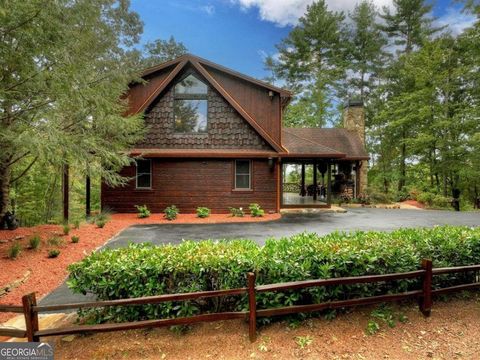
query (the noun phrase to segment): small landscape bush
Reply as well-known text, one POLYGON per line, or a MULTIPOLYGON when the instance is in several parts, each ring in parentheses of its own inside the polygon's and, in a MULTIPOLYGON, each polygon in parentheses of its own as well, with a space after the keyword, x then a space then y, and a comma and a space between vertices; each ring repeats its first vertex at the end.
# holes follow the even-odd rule
POLYGON ((80 227, 80 220, 76 219, 75 221, 74 219, 73 225, 74 229, 79 229, 80 227))
POLYGON ((70 229, 71 230, 69 225, 68 224, 64 224, 63 227, 63 233, 64 235, 68 235, 70 233, 70 229))
POLYGON ((48 245, 53 246, 62 246, 64 243, 63 239, 61 237, 57 236, 53 236, 47 240, 48 245))
POLYGON ((245 213, 244 214, 243 208, 240 207, 240 208, 229 207, 229 210, 232 217, 244 217, 245 213))
POLYGON ((205 218, 209 216, 210 216, 211 210, 209 208, 205 207, 197 207, 196 212, 197 213, 197 217, 201 218, 205 218))
POLYGON ((38 234, 34 234, 33 236, 29 238, 29 245, 30 249, 34 250, 39 248, 39 247, 41 243, 41 239, 39 235, 38 234))
POLYGON ((7 255, 9 259, 16 259, 19 255, 21 252, 21 246, 19 242, 17 241, 16 241, 9 247, 7 255))
POLYGON ((369 198, 371 203, 376 204, 389 204, 391 203, 391 199, 390 198, 387 194, 380 192, 375 191, 371 191, 369 194, 369 198))
POLYGON ((445 197, 442 195, 435 195, 432 200, 432 206, 438 208, 450 208, 452 199, 447 197, 445 197))
POLYGON ((106 219, 97 219, 95 222, 95 223, 98 228, 102 228, 106 225, 107 221, 106 219))
POLYGON ((164 210, 164 217, 168 220, 174 220, 176 219, 178 214, 179 214, 179 210, 175 205, 171 205, 164 210))
POLYGON ((48 258, 55 258, 59 256, 60 252, 61 251, 57 249, 53 249, 48 251, 48 258))
POLYGON ((424 204, 428 206, 432 206, 434 197, 435 197, 435 194, 428 192, 422 192, 417 195, 417 201, 424 204))
POLYGON ((80 239, 78 236, 72 236, 71 240, 73 244, 74 243, 78 243, 80 239))
POLYGON ((151 213, 146 205, 135 205, 138 211, 138 217, 141 218, 148 218, 151 214, 151 213))
MULTIPOLYGON (((156 246, 145 244, 132 244, 128 248, 108 249, 90 254, 80 262, 69 266, 70 274, 68 285, 76 293, 92 293, 102 300, 137 297, 173 293, 179 293, 245 287, 247 272, 252 271, 257 274, 257 284, 268 284, 310 279, 344 277, 413 271, 419 269, 422 258, 431 258, 435 267, 458 266, 480 263, 480 228, 443 226, 425 229, 402 229, 391 232, 374 232, 334 233, 322 236, 312 233, 304 233, 280 239, 268 239, 262 248, 250 240, 184 242, 177 246, 170 245, 156 246)), ((420 288, 421 284, 418 278, 380 283, 322 287, 272 293, 258 293, 258 308, 276 307, 329 301, 407 291, 420 288)), ((211 311, 235 311, 248 309, 247 296, 233 296, 215 299, 99 309, 94 312, 83 312, 83 316, 92 316, 97 321, 123 321, 179 317, 211 311)), ((476 280, 473 273, 434 276, 434 287, 448 286, 476 280)))
POLYGON ((256 203, 253 203, 249 205, 249 207, 250 213, 252 217, 263 217, 264 215, 264 211, 265 210, 261 209, 260 205, 256 203))

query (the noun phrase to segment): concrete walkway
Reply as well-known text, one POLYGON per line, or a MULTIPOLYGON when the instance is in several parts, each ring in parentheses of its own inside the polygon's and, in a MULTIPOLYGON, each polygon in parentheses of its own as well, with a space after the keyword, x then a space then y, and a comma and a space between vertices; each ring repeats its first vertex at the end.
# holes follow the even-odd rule
MULTIPOLYGON (((404 227, 429 227, 446 224, 455 225, 480 226, 480 212, 457 212, 428 210, 424 211, 395 209, 390 210, 369 208, 359 208, 357 209, 349 209, 347 213, 288 214, 284 215, 279 221, 252 223, 204 224, 150 225, 138 225, 127 228, 105 245, 106 248, 117 248, 126 246, 130 242, 150 242, 156 244, 163 244, 167 243, 178 244, 184 239, 194 240, 243 238, 252 239, 262 246, 266 239, 271 237, 278 238, 293 235, 303 231, 325 234, 335 231, 371 230, 386 231, 404 227)), ((54 304, 83 301, 88 301, 87 297, 79 295, 73 295, 65 283, 41 300, 40 304, 54 304)))

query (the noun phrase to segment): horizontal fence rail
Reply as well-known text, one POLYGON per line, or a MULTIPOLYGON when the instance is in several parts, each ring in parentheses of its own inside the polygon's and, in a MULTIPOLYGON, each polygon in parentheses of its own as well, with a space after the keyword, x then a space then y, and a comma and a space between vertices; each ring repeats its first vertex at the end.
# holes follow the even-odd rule
POLYGON ((40 337, 74 334, 88 332, 105 332, 190 324, 223 320, 240 319, 248 320, 250 341, 256 341, 256 323, 258 318, 319 311, 323 310, 375 304, 410 299, 418 299, 420 311, 426 316, 430 315, 432 304, 432 296, 480 288, 480 282, 457 285, 439 289, 432 289, 432 276, 480 271, 480 265, 441 268, 433 269, 431 260, 422 260, 420 270, 401 273, 309 280, 256 286, 256 278, 254 273, 247 273, 247 287, 232 289, 175 294, 168 294, 136 298, 54 305, 37 305, 34 292, 22 297, 22 306, 8 305, 0 305, 0 312, 23 313, 25 318, 26 330, 11 328, 0 328, 0 336, 17 337, 26 337, 30 341, 39 341, 40 337), (148 320, 119 323, 109 323, 94 325, 83 325, 39 330, 38 317, 39 313, 52 311, 117 306, 130 306, 152 304, 175 301, 182 301, 236 295, 248 295, 248 311, 211 313, 177 318, 148 320), (319 303, 262 309, 257 310, 256 293, 273 292, 340 285, 350 285, 401 280, 416 279, 421 280, 421 289, 394 294, 389 294, 343 300, 338 300, 319 303))

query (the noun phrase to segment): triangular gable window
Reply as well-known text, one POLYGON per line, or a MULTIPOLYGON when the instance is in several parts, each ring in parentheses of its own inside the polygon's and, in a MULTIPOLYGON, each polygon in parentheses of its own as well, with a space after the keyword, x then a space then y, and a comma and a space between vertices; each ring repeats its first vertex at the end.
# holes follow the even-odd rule
POLYGON ((207 133, 208 117, 208 101, 207 97, 208 93, 208 86, 191 73, 182 80, 177 83, 174 88, 174 100, 175 132, 178 133, 207 133))
POLYGON ((194 75, 190 74, 181 81, 175 85, 175 95, 181 94, 202 95, 206 95, 208 91, 207 85, 201 81, 196 77, 194 75))

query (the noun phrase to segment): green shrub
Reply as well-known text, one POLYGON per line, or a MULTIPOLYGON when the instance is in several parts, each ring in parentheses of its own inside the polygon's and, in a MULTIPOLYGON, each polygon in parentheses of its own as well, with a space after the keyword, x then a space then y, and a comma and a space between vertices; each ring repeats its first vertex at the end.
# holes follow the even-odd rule
POLYGON ((240 207, 240 208, 229 207, 229 210, 232 217, 244 217, 245 213, 244 214, 243 208, 240 207))
POLYGON ((34 250, 39 248, 39 247, 41 243, 41 239, 39 235, 38 234, 34 234, 33 236, 29 238, 29 245, 30 249, 34 250))
POLYGON ((19 242, 17 241, 16 241, 9 247, 7 255, 9 259, 16 259, 19 255, 21 252, 21 246, 19 242))
POLYGON ((387 204, 391 203, 391 199, 390 198, 387 194, 380 192, 375 191, 371 191, 369 194, 369 198, 371 203, 376 204, 387 204))
POLYGON ((424 204, 428 206, 432 206, 434 197, 435 197, 435 194, 428 192, 422 192, 417 195, 417 201, 424 204))
MULTIPOLYGON (((185 242, 177 246, 169 245, 159 246, 132 244, 128 248, 108 249, 89 255, 80 262, 70 266, 69 287, 76 293, 92 292, 101 300, 234 288, 245 286, 247 272, 254 271, 257 275, 257 284, 268 284, 300 280, 368 275, 411 271, 419 269, 421 258, 431 258, 435 267, 458 266, 480 263, 480 228, 443 226, 427 229, 402 229, 391 232, 374 232, 334 233, 322 236, 311 233, 304 233, 282 239, 267 239, 263 248, 248 240, 185 242)), ((257 294, 259 309, 360 297, 407 291, 420 288, 421 284, 419 278, 379 283, 322 287, 292 291, 257 294)), ((248 308, 247 296, 233 296, 215 299, 99 309, 93 314, 97 321, 115 320, 120 321, 177 317, 212 311, 230 311, 248 308)), ((434 276, 434 287, 449 286, 468 281, 475 281, 475 276, 469 273, 455 275, 434 276)))
POLYGON ((138 211, 138 217, 141 218, 148 218, 151 214, 151 213, 146 205, 135 205, 138 211))
POLYGON ((53 236, 47 240, 48 245, 53 246, 62 246, 64 243, 63 239, 61 237, 57 236, 53 236))
POLYGON ((79 229, 80 227, 80 220, 76 219, 75 221, 74 219, 73 225, 74 229, 79 229))
POLYGON ((174 220, 176 219, 178 214, 179 214, 179 210, 175 205, 171 205, 164 210, 164 217, 168 220, 174 220))
POLYGON ((264 211, 265 210, 261 209, 260 205, 256 203, 253 203, 249 205, 249 207, 250 213, 252 217, 263 217, 264 215, 264 211))
POLYGON ((106 225, 107 221, 106 219, 98 219, 95 221, 95 225, 96 224, 98 228, 102 228, 106 225))
POLYGON ((442 195, 435 195, 432 200, 432 206, 438 208, 447 208, 451 207, 451 203, 452 199, 447 197, 445 197, 442 195))
POLYGON ((71 230, 69 225, 68 224, 64 224, 63 227, 63 233, 64 235, 68 235, 70 233, 70 229, 71 230))
POLYGON ((72 243, 78 243, 80 239, 78 236, 72 236, 71 239, 72 243))
POLYGON ((52 249, 48 251, 48 258, 55 258, 59 256, 60 252, 60 250, 56 249, 52 249))
POLYGON ((196 212, 197 213, 197 217, 201 218, 205 218, 209 216, 210 216, 211 210, 209 208, 205 207, 197 207, 196 212))
POLYGON ((410 193, 405 190, 401 191, 397 191, 395 195, 395 201, 398 202, 402 202, 410 199, 410 193))

